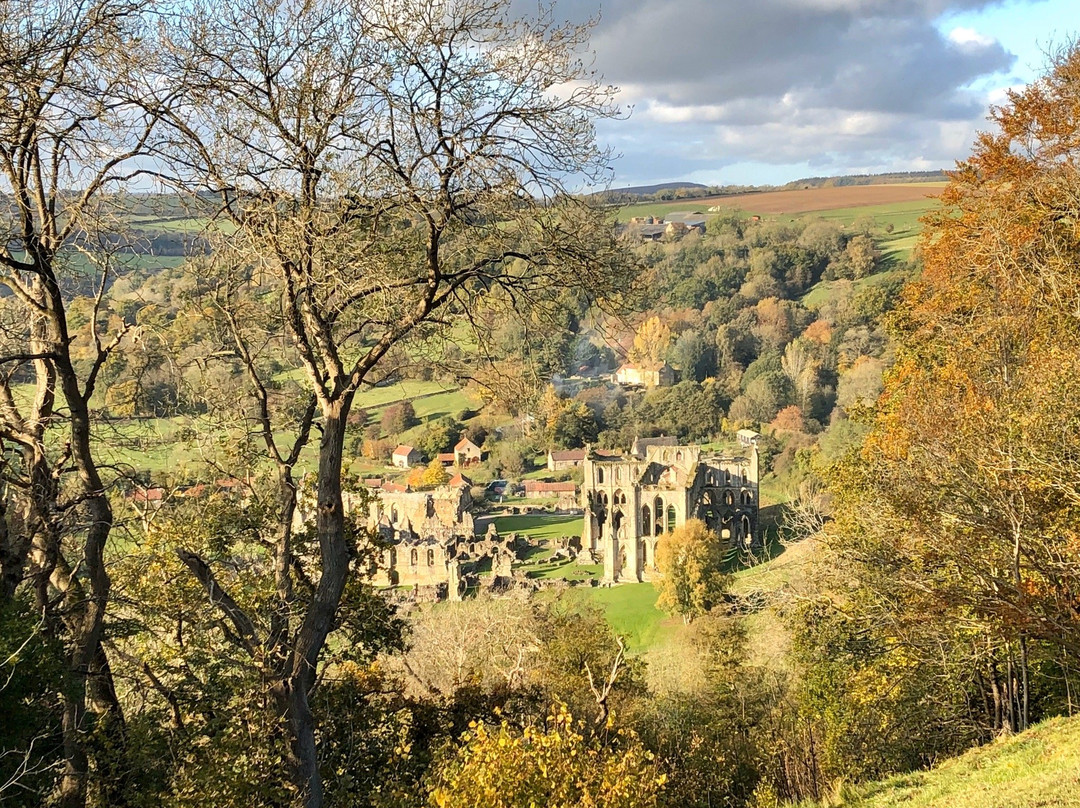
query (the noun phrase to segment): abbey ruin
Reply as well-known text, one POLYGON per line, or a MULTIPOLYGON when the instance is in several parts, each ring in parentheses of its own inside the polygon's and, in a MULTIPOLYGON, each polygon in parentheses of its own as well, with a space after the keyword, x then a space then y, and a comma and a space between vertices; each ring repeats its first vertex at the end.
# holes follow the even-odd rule
POLYGON ((582 546, 603 557, 605 582, 648 581, 656 568, 656 547, 660 537, 695 517, 703 520, 721 541, 742 550, 752 549, 760 543, 758 524, 759 476, 757 443, 747 446, 747 456, 705 455, 699 447, 670 445, 670 440, 637 441, 635 455, 614 458, 589 452, 583 463, 582 505, 585 511, 582 546))

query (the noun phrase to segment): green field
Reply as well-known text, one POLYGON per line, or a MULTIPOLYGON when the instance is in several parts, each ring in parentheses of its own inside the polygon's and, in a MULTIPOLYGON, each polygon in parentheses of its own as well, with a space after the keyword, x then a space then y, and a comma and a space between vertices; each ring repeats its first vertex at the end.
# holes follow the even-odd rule
POLYGON ((822 281, 812 287, 800 300, 803 306, 815 311, 833 296, 835 290, 841 286, 849 284, 853 293, 856 294, 864 289, 888 283, 898 277, 900 273, 893 271, 877 272, 867 277, 852 281, 841 280, 827 281, 822 281))
POLYGON ((470 399, 458 389, 436 381, 403 380, 389 385, 365 388, 354 398, 354 407, 358 408, 373 409, 382 408, 401 401, 410 400, 439 395, 456 394, 462 405, 461 409, 470 405, 470 399))
POLYGON ((1054 718, 1022 733, 970 751, 929 771, 900 775, 881 782, 858 787, 839 786, 833 798, 820 802, 802 803, 802 808, 959 808, 1066 808, 1080 805, 1080 718, 1054 718))
POLYGON ((644 653, 665 640, 665 636, 683 626, 681 620, 670 618, 656 607, 657 591, 650 582, 603 587, 578 587, 563 593, 563 597, 584 605, 596 606, 601 609, 615 633, 625 639, 630 652, 636 654, 644 653))
MULTIPOLYGON (((167 473, 181 477, 204 478, 208 464, 222 464, 231 443, 206 420, 180 416, 171 418, 132 418, 100 423, 96 433, 103 460, 108 463, 148 471, 153 474, 167 473)), ((389 386, 368 389, 357 395, 355 407, 368 409, 376 423, 385 408, 404 399, 412 402, 418 418, 423 422, 449 415, 454 417, 463 410, 478 407, 477 403, 463 391, 437 382, 406 381, 389 386)), ((384 465, 346 456, 346 467, 353 474, 379 474, 387 469, 384 465)), ((317 434, 314 434, 301 457, 299 468, 303 472, 314 467, 317 454, 317 434)), ((418 436, 425 427, 423 423, 400 436, 405 442, 418 436)), ((25 385, 16 390, 25 399, 32 395, 32 387, 25 385)), ((292 435, 282 432, 276 434, 283 441, 291 441, 292 435)))

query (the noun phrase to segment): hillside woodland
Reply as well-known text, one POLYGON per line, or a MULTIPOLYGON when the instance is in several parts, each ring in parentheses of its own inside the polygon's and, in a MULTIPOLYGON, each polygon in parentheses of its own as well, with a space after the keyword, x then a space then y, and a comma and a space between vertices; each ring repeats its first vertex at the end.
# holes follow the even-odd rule
POLYGON ((0 284, 0 802, 14 806, 691 806, 765 807, 827 797, 843 784, 914 771, 1072 710, 1078 670, 1080 372, 1078 198, 1080 48, 1061 50, 1039 82, 1012 94, 949 181, 912 254, 883 254, 875 221, 718 214, 706 227, 645 244, 598 200, 570 193, 583 176, 602 183, 610 168, 593 135, 596 121, 616 114, 610 91, 579 58, 590 29, 553 23, 550 9, 521 22, 503 0, 177 3, 13 0, 0 8, 0 161, 4 197, 0 284), (724 556, 695 523, 664 545, 661 604, 678 618, 662 658, 632 646, 588 598, 484 595, 402 611, 369 583, 383 547, 344 510, 345 496, 370 497, 356 475, 383 473, 395 443, 409 439, 433 466, 414 470, 417 488, 445 481, 436 459, 465 435, 486 451, 475 481, 527 475, 549 448, 628 448, 637 437, 665 435, 722 449, 742 427, 756 430, 774 505, 767 552, 809 559, 797 581, 748 592, 735 579, 761 559, 724 556), (671 364, 681 380, 647 392, 613 386, 609 374, 625 362, 671 364), (445 412, 392 393, 394 386, 435 383, 453 394, 445 412), (314 503, 312 520, 294 519, 302 499, 314 503), (150 508, 149 490, 170 494, 150 508))

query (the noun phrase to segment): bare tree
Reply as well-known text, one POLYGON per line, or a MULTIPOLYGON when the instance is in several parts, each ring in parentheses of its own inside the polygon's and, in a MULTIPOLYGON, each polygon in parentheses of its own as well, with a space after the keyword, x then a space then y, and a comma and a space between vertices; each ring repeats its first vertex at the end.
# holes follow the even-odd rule
POLYGON ((808 477, 799 483, 791 499, 784 507, 780 528, 780 534, 783 541, 793 543, 817 536, 825 526, 830 514, 830 496, 825 484, 815 477, 808 477))
MULTIPOLYGON (((309 695, 350 569, 341 478, 346 421, 355 395, 407 340, 434 340, 481 305, 503 309, 550 305, 560 291, 573 288, 594 301, 619 295, 631 267, 615 244, 612 222, 569 194, 571 184, 604 178, 607 155, 595 146, 594 121, 615 113, 610 93, 582 59, 589 28, 556 24, 544 8, 537 19, 514 20, 505 0, 347 0, 333 5, 296 0, 233 0, 223 3, 194 2, 173 35, 170 93, 182 89, 188 103, 169 107, 174 136, 158 145, 186 186, 216 196, 221 206, 214 253, 242 270, 263 295, 274 294, 311 392, 319 445, 316 521, 320 559, 312 596, 276 632, 288 642, 272 687, 287 718, 296 785, 306 806, 323 804, 309 695)), ((269 636, 218 587, 211 566, 198 557, 184 557, 238 634, 258 645, 269 636)), ((288 602, 289 532, 283 529, 277 564, 283 575, 281 597, 288 602)))
MULTIPOLYGON (((57 799, 65 807, 85 804, 88 772, 88 704, 122 749, 123 721, 102 643, 104 615, 111 587, 104 556, 114 517, 92 439, 92 399, 99 373, 124 334, 101 334, 99 317, 117 253, 123 249, 109 210, 110 194, 142 172, 134 163, 144 150, 157 118, 131 100, 139 67, 137 47, 144 3, 134 0, 14 0, 0 6, 0 181, 4 194, 0 218, 0 286, 7 294, 0 303, 0 469, 11 495, 0 536, 0 603, 8 602, 27 577, 52 631, 66 640, 66 682, 62 692, 64 761, 57 799), (97 293, 87 333, 79 333, 69 324, 67 306, 73 288, 92 284, 97 293), (75 343, 81 340, 86 358, 82 363, 75 358, 75 343), (46 434, 54 428, 67 434, 59 443, 46 434), (18 395, 18 386, 34 391, 28 396, 18 395)), ((112 805, 123 801, 119 781, 105 777, 102 796, 112 805)))

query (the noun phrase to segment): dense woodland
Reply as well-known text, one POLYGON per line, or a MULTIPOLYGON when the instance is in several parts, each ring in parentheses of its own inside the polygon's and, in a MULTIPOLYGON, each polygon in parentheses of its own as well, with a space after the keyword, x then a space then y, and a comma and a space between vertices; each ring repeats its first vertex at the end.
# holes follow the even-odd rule
POLYGON ((951 178, 910 262, 879 253, 874 223, 713 216, 706 230, 646 245, 619 231, 602 201, 569 193, 583 174, 602 181, 609 157, 594 145, 593 122, 616 113, 610 91, 581 61, 589 30, 540 18, 518 22, 502 0, 411 0, 404 15, 375 0, 350 0, 332 7, 282 0, 165 4, 104 0, 17 0, 0 7, 0 164, 5 202, 0 284, 0 802, 18 806, 768 806, 829 796, 838 784, 918 769, 1047 717, 1072 713, 1078 669, 1080 372, 1078 200, 1080 49, 1060 51, 1042 80, 1012 95, 951 178), (751 595, 734 591, 732 571, 762 559, 732 559, 693 521, 660 547, 659 605, 683 622, 662 654, 639 654, 586 599, 479 596, 403 613, 368 583, 382 547, 342 505, 351 459, 377 469, 396 440, 409 433, 429 460, 467 435, 489 455, 478 479, 525 474, 544 450, 589 444, 616 449, 653 434, 722 447, 741 426, 759 429, 770 486, 785 499, 770 552, 798 545, 809 562, 798 583, 751 595), (141 419, 179 419, 206 462, 200 474, 113 462, 111 450, 138 437, 141 419), (409 401, 367 413, 353 398, 390 382, 434 378, 469 391, 478 406, 420 424, 409 401), (621 361, 671 363, 682 380, 651 392, 620 390, 605 379, 621 361), (141 508, 131 494, 153 483, 183 491, 224 478, 244 490, 176 497, 161 509, 141 508), (766 662, 753 618, 768 611, 783 630, 766 662), (292 519, 303 495, 318 504, 308 525, 292 519))

